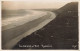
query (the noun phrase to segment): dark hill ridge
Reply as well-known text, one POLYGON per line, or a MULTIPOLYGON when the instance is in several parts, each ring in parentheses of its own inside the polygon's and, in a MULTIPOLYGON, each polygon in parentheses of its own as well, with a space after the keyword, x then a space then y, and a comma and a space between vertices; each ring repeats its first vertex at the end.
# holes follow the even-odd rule
POLYGON ((72 3, 74 2, 72 2, 67 4, 66 5, 59 9, 57 11, 58 14, 57 17, 44 27, 41 29, 35 32, 34 32, 30 35, 24 38, 19 42, 18 42, 14 48, 12 49, 29 49, 29 48, 25 47, 19 47, 19 44, 24 45, 39 45, 39 47, 34 47, 30 48, 30 49, 78 49, 78 3, 76 2, 72 3), (41 45, 52 45, 52 47, 43 48, 41 45))
POLYGON ((78 8, 78 2, 72 2, 70 3, 69 3, 58 9, 56 12, 59 13, 70 11, 75 11, 75 12, 79 10, 75 8, 78 8))

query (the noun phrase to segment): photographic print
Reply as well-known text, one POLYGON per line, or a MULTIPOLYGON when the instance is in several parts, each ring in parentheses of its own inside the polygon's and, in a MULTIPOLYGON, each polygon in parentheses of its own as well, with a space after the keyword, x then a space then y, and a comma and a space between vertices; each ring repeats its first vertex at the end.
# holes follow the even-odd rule
POLYGON ((34 50, 48 50, 46 49, 53 50, 78 50, 79 48, 78 49, 79 44, 77 43, 79 43, 79 39, 78 35, 79 37, 78 24, 78 1, 72 2, 65 1, 63 2, 59 2, 55 1, 55 2, 51 0, 52 1, 31 1, 33 2, 29 1, 1 1, 1 8, 2 6, 1 10, 2 18, 1 16, 2 20, 0 21, 2 21, 1 40, 2 46, 1 44, 2 50, 29 50, 27 49, 34 50))

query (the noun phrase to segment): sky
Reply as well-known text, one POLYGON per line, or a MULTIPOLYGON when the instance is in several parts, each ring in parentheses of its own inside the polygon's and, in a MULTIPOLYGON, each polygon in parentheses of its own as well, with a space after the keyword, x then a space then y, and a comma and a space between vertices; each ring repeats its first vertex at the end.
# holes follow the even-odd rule
POLYGON ((72 1, 60 1, 48 0, 33 0, 35 1, 31 0, 33 1, 29 0, 25 0, 27 1, 3 1, 2 4, 2 9, 9 9, 13 10, 18 9, 41 9, 54 8, 59 8, 72 1))

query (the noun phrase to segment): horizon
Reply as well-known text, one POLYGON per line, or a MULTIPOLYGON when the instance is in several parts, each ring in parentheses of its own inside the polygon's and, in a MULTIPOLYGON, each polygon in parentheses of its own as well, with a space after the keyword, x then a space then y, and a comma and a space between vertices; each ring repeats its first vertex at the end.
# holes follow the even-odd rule
POLYGON ((25 9, 58 9, 62 7, 68 3, 71 3, 69 2, 37 2, 33 1, 35 2, 31 2, 27 1, 29 2, 19 1, 2 1, 2 9, 10 10, 14 10, 25 9))

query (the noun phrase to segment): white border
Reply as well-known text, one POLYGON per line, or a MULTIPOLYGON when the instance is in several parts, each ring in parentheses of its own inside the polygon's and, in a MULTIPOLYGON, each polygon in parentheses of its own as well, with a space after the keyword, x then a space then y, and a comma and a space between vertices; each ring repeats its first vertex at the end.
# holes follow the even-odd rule
MULTIPOLYGON (((39 1, 40 2, 40 1, 68 2, 68 1, 73 1, 74 2, 74 1, 78 1, 80 3, 80 0, 2 0, 0 1, 0 10, 1 10, 1 1, 30 1, 30 2, 33 2, 33 1, 39 1)), ((51 51, 80 51, 80 47, 79 47, 79 50, 51 50, 51 51)), ((0 36, 1 36, 1 11, 0 11, 0 36)), ((1 49, 1 38, 0 38, 0 49, 1 51, 13 51, 13 50, 3 50, 1 49)), ((78 9, 79 12, 78 12, 79 17, 80 17, 80 10, 79 9, 80 9, 80 7, 78 9)), ((79 46, 80 46, 80 33, 79 33, 79 46)), ((50 51, 50 50, 37 50, 37 51, 50 51)), ((26 51, 26 50, 14 50, 14 51, 26 51)), ((80 26, 80 18, 79 18, 79 26, 80 26)), ((27 50, 27 51, 32 51, 32 50, 27 50)), ((79 27, 79 30, 80 30, 80 27, 79 27)), ((80 4, 79 5, 80 6, 80 4)), ((80 31, 79 32, 80 32, 80 31)), ((35 50, 34 50, 35 51, 35 50)))

